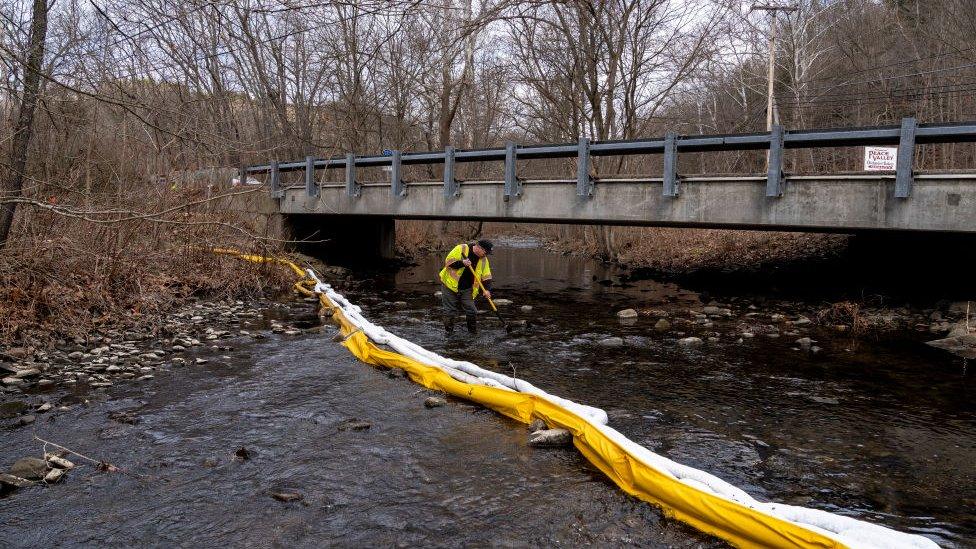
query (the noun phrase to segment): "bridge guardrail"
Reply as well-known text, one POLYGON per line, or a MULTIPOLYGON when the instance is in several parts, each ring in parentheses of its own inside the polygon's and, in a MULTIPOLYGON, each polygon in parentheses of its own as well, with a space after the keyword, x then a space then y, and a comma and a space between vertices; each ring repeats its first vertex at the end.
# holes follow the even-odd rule
POLYGON ((408 188, 401 177, 402 165, 421 165, 444 164, 444 195, 449 197, 458 195, 459 183, 455 178, 455 163, 501 161, 505 163, 504 200, 521 196, 522 180, 517 177, 516 160, 578 158, 577 193, 582 198, 592 196, 594 181, 590 173, 590 157, 648 154, 664 154, 662 195, 678 197, 680 180, 677 171, 677 157, 680 152, 707 152, 769 150, 766 197, 782 196, 784 177, 782 168, 783 150, 790 149, 878 145, 898 145, 895 175, 895 198, 910 198, 914 181, 913 166, 916 145, 947 143, 976 142, 976 122, 919 124, 915 118, 904 118, 899 126, 892 126, 788 131, 778 124, 771 132, 740 134, 678 136, 671 131, 662 138, 604 141, 592 141, 581 137, 577 143, 534 145, 519 145, 509 141, 504 148, 473 149, 465 150, 448 147, 443 151, 411 152, 394 151, 388 156, 356 156, 350 153, 342 157, 322 158, 307 157, 301 161, 278 162, 240 167, 241 180, 246 181, 246 174, 270 174, 272 197, 280 198, 283 194, 280 184, 280 173, 304 170, 307 194, 317 196, 319 188, 314 179, 314 170, 345 168, 345 185, 349 196, 359 196, 362 187, 356 180, 356 167, 390 167, 392 196, 404 197, 408 188))

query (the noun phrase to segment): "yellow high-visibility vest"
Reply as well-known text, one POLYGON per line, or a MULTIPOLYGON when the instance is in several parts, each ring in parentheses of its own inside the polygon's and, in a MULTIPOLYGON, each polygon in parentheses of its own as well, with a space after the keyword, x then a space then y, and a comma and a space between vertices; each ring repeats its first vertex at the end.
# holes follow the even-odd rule
MULTIPOLYGON (((466 244, 459 244, 452 249, 450 253, 446 256, 444 266, 439 274, 441 281, 447 288, 456 293, 458 290, 459 280, 462 273, 467 267, 462 266, 458 269, 451 268, 450 264, 468 257, 469 253, 469 246, 466 244)), ((482 281, 489 280, 492 278, 491 270, 487 256, 480 258, 473 256, 477 262, 473 264, 475 272, 482 281)), ((478 284, 475 282, 472 287, 472 298, 478 297, 479 289, 478 284)))

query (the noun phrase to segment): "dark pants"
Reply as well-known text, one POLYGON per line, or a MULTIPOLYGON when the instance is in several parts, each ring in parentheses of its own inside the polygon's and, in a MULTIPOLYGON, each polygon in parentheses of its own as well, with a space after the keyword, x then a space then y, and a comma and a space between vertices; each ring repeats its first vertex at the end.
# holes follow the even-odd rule
POLYGON ((453 332, 454 326, 454 321, 458 314, 463 313, 465 314, 467 325, 469 332, 475 333, 477 329, 476 319, 477 311, 472 294, 471 288, 461 289, 457 292, 451 290, 442 284, 441 291, 441 299, 444 311, 444 322, 446 331, 449 333, 453 332))

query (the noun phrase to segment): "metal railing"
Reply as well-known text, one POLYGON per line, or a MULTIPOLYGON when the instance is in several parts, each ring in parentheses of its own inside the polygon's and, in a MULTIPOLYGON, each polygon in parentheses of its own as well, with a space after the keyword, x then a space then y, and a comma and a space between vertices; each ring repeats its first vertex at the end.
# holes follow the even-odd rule
POLYGON ((444 164, 443 188, 446 197, 459 196, 460 183, 455 177, 455 163, 504 161, 504 200, 520 197, 523 184, 516 171, 516 160, 577 158, 577 195, 584 198, 592 196, 595 182, 590 172, 590 157, 653 154, 664 154, 663 196, 675 197, 679 195, 678 155, 683 152, 706 152, 768 150, 768 169, 766 177, 766 197, 778 197, 783 195, 784 177, 782 166, 784 149, 881 145, 898 145, 895 175, 895 197, 909 198, 914 181, 913 166, 916 145, 950 143, 976 142, 976 122, 929 124, 918 124, 916 118, 904 118, 899 126, 787 131, 781 126, 774 126, 771 132, 742 134, 679 136, 670 131, 663 138, 608 141, 592 141, 581 137, 577 143, 542 145, 518 145, 509 141, 504 148, 461 150, 449 146, 444 151, 412 152, 391 151, 387 156, 356 156, 350 153, 344 157, 322 158, 308 157, 303 161, 279 162, 241 167, 241 181, 246 181, 247 174, 269 173, 272 195, 277 198, 283 196, 280 180, 280 173, 305 170, 305 189, 309 196, 318 196, 320 189, 313 176, 316 169, 345 169, 345 186, 349 196, 360 197, 361 186, 356 179, 356 167, 390 167, 390 186, 393 197, 405 197, 408 188, 402 177, 402 166, 444 164))

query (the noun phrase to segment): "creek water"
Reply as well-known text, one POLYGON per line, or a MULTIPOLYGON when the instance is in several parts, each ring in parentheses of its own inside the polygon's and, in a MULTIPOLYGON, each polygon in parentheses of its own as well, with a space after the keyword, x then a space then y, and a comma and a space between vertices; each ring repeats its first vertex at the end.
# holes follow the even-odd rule
MULTIPOLYGON (((107 393, 67 395, 69 402, 88 401, 21 429, 0 430, 0 463, 39 453, 35 434, 122 467, 133 474, 99 473, 89 466, 73 471, 62 485, 22 490, 0 500, 0 546, 90 545, 415 546, 633 545, 663 547, 723 546, 721 542, 663 517, 654 508, 624 495, 573 450, 540 450, 527 447, 525 426, 459 400, 429 411, 422 404, 428 392, 356 361, 325 332, 234 343, 234 350, 209 355, 210 363, 161 372, 152 381, 116 386, 107 393), (268 494, 282 490, 302 493, 302 502, 280 503, 268 494), (339 429, 351 417, 373 423, 365 432, 339 429), (107 415, 124 410, 139 418, 133 425, 107 419, 107 415), (242 445, 251 455, 246 461, 233 456, 242 445)), ((479 335, 444 336, 434 280, 441 258, 433 257, 395 272, 358 271, 359 287, 345 292, 374 321, 434 351, 522 377, 552 393, 608 410, 613 427, 654 451, 732 482, 759 498, 815 507, 928 536, 942 545, 964 547, 976 540, 976 415, 972 377, 957 360, 930 349, 911 336, 863 341, 814 329, 803 332, 823 349, 815 354, 797 349, 794 336, 739 338, 772 305, 722 293, 722 288, 687 288, 651 280, 626 281, 626 272, 590 261, 543 252, 530 242, 508 241, 498 246, 492 260, 497 296, 515 301, 502 312, 528 325, 510 336, 489 316, 482 316, 479 335), (675 325, 666 333, 652 329, 658 315, 676 318, 701 304, 704 292, 734 311, 730 318, 675 325), (658 310, 624 324, 614 313, 624 307, 658 310), (685 336, 703 337, 704 345, 684 349, 676 341, 685 336), (611 336, 624 339, 620 347, 600 343, 611 336)), ((310 305, 295 301, 291 307, 303 314, 310 305)))

